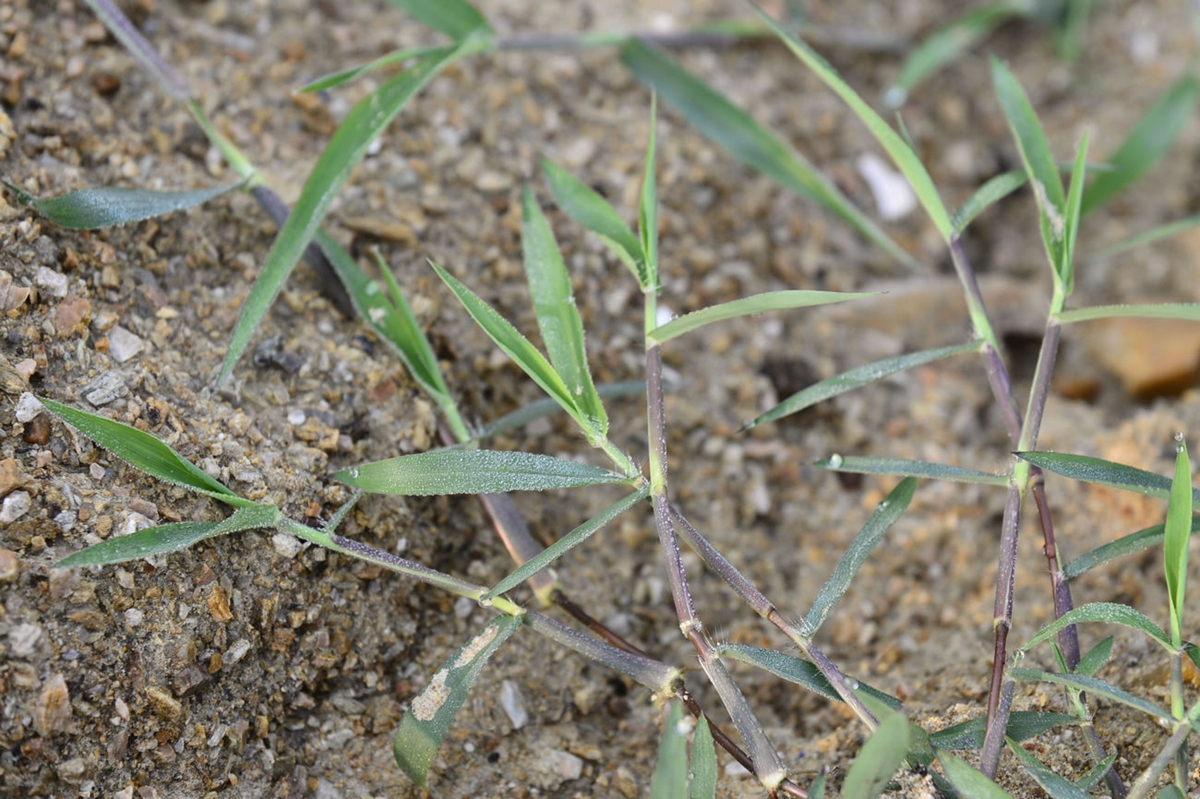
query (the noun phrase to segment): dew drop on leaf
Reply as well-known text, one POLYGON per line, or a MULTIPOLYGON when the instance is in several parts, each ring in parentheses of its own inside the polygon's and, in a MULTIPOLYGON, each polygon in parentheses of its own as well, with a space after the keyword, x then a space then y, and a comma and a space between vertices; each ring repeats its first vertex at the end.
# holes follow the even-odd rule
POLYGON ((829 456, 828 461, 828 465, 832 468, 836 469, 842 467, 844 460, 842 455, 836 453, 829 456))
POLYGON ((351 478, 357 479, 359 475, 359 467, 352 467, 349 472, 351 478))
POLYGON ((493 599, 485 596, 479 598, 478 603, 481 608, 489 608, 493 605, 494 601, 493 599))

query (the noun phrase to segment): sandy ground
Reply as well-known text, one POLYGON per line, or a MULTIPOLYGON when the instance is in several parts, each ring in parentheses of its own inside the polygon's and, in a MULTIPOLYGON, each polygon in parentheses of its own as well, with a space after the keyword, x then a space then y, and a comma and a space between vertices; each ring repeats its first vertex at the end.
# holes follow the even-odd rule
MULTIPOLYGON (((0 320, 6 365, 35 362, 32 378, 7 377, 0 403, 4 492, 27 494, 30 506, 0 529, 0 796, 422 796, 391 761, 390 733, 430 673, 489 617, 487 611, 349 559, 252 532, 206 543, 162 559, 94 570, 54 570, 53 562, 87 544, 151 521, 221 518, 219 506, 139 475, 56 422, 16 418, 23 390, 93 410, 94 390, 108 386, 102 412, 151 431, 236 489, 299 516, 328 516, 349 494, 329 476, 341 467, 431 447, 436 415, 386 347, 336 310, 305 266, 296 271, 227 388, 211 388, 237 311, 272 240, 272 227, 247 195, 231 194, 191 212, 95 234, 59 230, 26 210, 0 203, 0 268, 33 294, 0 320)), ((805 384, 869 360, 967 339, 969 328, 940 239, 918 211, 886 228, 929 269, 912 276, 836 220, 738 164, 664 107, 659 126, 664 303, 681 312, 772 288, 889 289, 886 298, 836 311, 790 313, 730 323, 668 345, 666 361, 681 387, 667 402, 674 495, 704 532, 788 614, 803 615, 852 537, 895 480, 842 480, 805 465, 832 452, 917 458, 1002 471, 1009 448, 979 363, 964 357, 914 371, 743 436, 739 424, 805 384)), ((331 230, 357 254, 377 245, 397 270, 468 414, 483 421, 537 399, 537 391, 478 333, 424 264, 426 256, 449 268, 529 332, 535 328, 519 266, 519 190, 544 155, 570 168, 633 219, 650 98, 608 49, 576 53, 508 53, 467 60, 439 78, 404 112, 332 207, 331 230)), ((44 197, 95 184, 190 189, 233 180, 185 112, 165 98, 79 3, 0 2, 4 78, 3 176, 44 197)), ((926 483, 821 632, 820 643, 845 670, 903 698, 909 716, 933 730, 983 713, 991 654, 991 612, 1002 490, 926 483)), ((199 93, 209 114, 291 200, 338 120, 379 78, 307 99, 289 94, 305 80, 433 35, 385 4, 145 1, 129 5, 140 26, 199 93)), ((1099 157, 1114 150, 1140 109, 1184 71, 1196 48, 1185 3, 1102 3, 1078 64, 1061 63, 1044 32, 1014 25, 918 91, 903 118, 944 197, 954 205, 1016 157, 991 91, 984 49, 1007 60, 1027 88, 1063 161, 1085 128, 1099 157)), ((647 796, 661 714, 645 690, 525 632, 500 649, 459 717, 430 779, 434 797, 647 796), (519 730, 500 704, 502 686, 518 695, 530 718, 519 730)), ((1150 178, 1084 222, 1077 304, 1200 298, 1192 243, 1186 236, 1112 260, 1085 257, 1106 243, 1195 211, 1200 128, 1193 122, 1150 178)), ((865 210, 876 206, 855 162, 876 149, 867 132, 780 46, 679 52, 682 61, 821 166, 865 210)), ((1200 399, 1192 391, 1136 404, 1079 332, 1068 336, 1041 446, 1105 457, 1168 473, 1174 431, 1200 431, 1200 399)), ((559 575, 574 600, 666 661, 692 668, 696 657, 678 634, 650 519, 632 514, 560 563, 559 575)), ((368 499, 354 513, 345 534, 481 583, 495 582, 511 568, 473 498, 368 499)), ((1030 196, 1024 192, 981 217, 967 241, 1025 391, 1049 286, 1030 196)), ((623 269, 568 219, 551 214, 574 278, 598 382, 640 378, 637 291, 623 269)), ((738 680, 801 785, 823 766, 843 774, 865 733, 845 712, 774 678, 734 665, 738 680)), ((547 4, 498 0, 479 4, 498 31, 659 30, 745 14, 733 1, 547 4)), ((1051 479, 1048 487, 1064 551, 1076 554, 1162 519, 1162 503, 1051 479)), ((817 21, 910 39, 963 9, 963 3, 809 3, 817 21)), ((1079 578, 1075 600, 1130 602, 1165 624, 1160 558, 1149 552, 1079 578)), ((723 640, 788 649, 689 554, 701 614, 723 640)), ((1164 733, 1147 718, 1101 702, 1096 721, 1126 780, 1155 755, 1164 733)), ((1166 660, 1139 638, 1118 632, 1113 662, 1100 674, 1153 701, 1165 701, 1166 660)), ((551 540, 613 501, 609 491, 516 497, 535 533, 551 540)), ((1032 525, 1022 543, 1014 635, 1019 643, 1051 618, 1048 583, 1032 525)), ((870 99, 898 72, 898 57, 827 46, 832 63, 870 99)), ((495 446, 566 456, 586 449, 562 418, 504 436, 495 446)), ((1087 770, 1079 738, 1068 729, 1038 738, 1031 750, 1068 777, 1087 770)), ((641 403, 612 404, 614 439, 630 452, 645 453, 641 403)), ((1061 709, 1057 691, 1020 686, 1018 708, 1061 709)), ((759 796, 753 781, 725 767, 720 796, 759 796)), ((1006 759, 1013 795, 1038 795, 1006 759)), ((719 720, 718 704, 695 674, 689 682, 719 720)), ((922 779, 909 775, 898 795, 918 795, 922 779)), ((1085 628, 1084 647, 1113 631, 1085 628)), ((1168 348, 1177 336, 1160 331, 1150 341, 1168 348)))

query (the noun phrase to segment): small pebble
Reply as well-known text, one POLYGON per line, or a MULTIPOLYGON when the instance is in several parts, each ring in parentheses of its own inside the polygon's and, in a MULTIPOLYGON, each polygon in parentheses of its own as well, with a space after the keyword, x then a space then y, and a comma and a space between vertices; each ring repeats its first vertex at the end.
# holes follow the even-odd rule
POLYGON ((91 302, 84 298, 73 296, 66 296, 58 305, 55 310, 54 325, 57 337, 61 339, 77 333, 84 332, 91 317, 91 302))
POLYGON ((23 440, 29 444, 44 444, 49 440, 51 427, 49 421, 45 415, 40 415, 26 423, 23 435, 23 440))
POLYGON ((887 221, 893 221, 905 217, 917 207, 917 197, 905 178, 893 169, 880 157, 874 153, 865 153, 857 159, 856 165, 860 174, 870 187, 874 197, 880 217, 887 221))
POLYGON ((20 562, 18 556, 14 551, 4 548, 0 548, 0 583, 11 582, 18 576, 20 568, 20 562))
POLYGON ((184 709, 181 703, 173 697, 168 690, 157 686, 148 686, 145 692, 153 710, 161 718, 172 723, 181 719, 184 713, 184 709))
POLYGON ((0 496, 6 495, 26 482, 21 470, 19 462, 15 458, 0 459, 0 496))
POLYGON ((83 397, 96 408, 110 403, 119 398, 129 394, 129 390, 119 374, 109 371, 101 374, 96 378, 82 388, 83 397))
POLYGON ((109 341, 109 353, 119 363, 124 363, 139 354, 145 347, 145 341, 122 326, 114 326, 108 335, 109 341))
POLYGON ((68 731, 71 726, 72 713, 69 690, 62 674, 55 674, 45 684, 37 704, 34 719, 34 727, 43 735, 68 731))
POLYGON ((582 775, 584 760, 566 751, 560 750, 551 750, 543 754, 542 763, 545 770, 558 775, 566 781, 579 779, 582 775))
POLYGON ((250 650, 250 642, 244 639, 239 639, 226 651, 223 657, 224 665, 228 666, 236 663, 242 659, 250 650))
POLYGON ((15 491, 4 499, 2 508, 0 508, 0 524, 12 523, 27 513, 32 505, 29 493, 24 491, 15 491))
POLYGON ((529 715, 524 702, 523 696, 518 686, 512 680, 503 680, 501 686, 499 695, 500 703, 516 730, 522 728, 529 722, 529 715))
POLYGON ((507 190, 513 186, 513 178, 508 174, 492 170, 483 170, 476 178, 474 183, 477 189, 484 192, 498 192, 507 190))
POLYGON ((14 410, 14 415, 17 421, 26 424, 41 414, 44 409, 42 405, 32 393, 28 392, 24 392, 20 396, 14 410))
POLYGON ((19 659, 27 659, 34 655, 43 636, 43 631, 41 627, 35 624, 23 623, 15 626, 10 630, 8 638, 10 655, 19 659))
POLYGON ((302 544, 300 540, 291 534, 281 532, 277 532, 272 537, 271 541, 275 550, 280 556, 291 559, 297 556, 302 549, 302 544))
POLYGON ((69 278, 63 274, 45 266, 39 266, 35 276, 35 283, 44 293, 57 298, 62 298, 67 295, 69 286, 69 278))

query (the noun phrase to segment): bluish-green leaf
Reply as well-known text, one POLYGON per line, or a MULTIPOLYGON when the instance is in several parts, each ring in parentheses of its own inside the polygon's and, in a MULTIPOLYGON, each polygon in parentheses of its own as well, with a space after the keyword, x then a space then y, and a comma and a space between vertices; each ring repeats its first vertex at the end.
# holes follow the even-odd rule
POLYGON ((607 483, 629 482, 628 478, 602 468, 549 456, 520 452, 446 449, 404 456, 365 464, 340 471, 333 477, 366 492, 401 495, 431 495, 497 493, 521 490, 538 491, 607 483))
POLYGON ((981 772, 972 767, 954 756, 944 752, 939 752, 938 758, 949 781, 963 796, 972 799, 1012 799, 1012 797, 981 772))
POLYGON ((843 799, 875 799, 882 793, 890 779, 903 762, 908 750, 909 727, 907 719, 903 714, 896 712, 885 718, 863 746, 848 771, 842 790, 843 799))
POLYGON ((1113 636, 1108 636, 1096 645, 1081 658, 1075 672, 1092 677, 1108 661, 1111 656, 1114 640, 1113 636))
POLYGON ((391 4, 401 9, 420 22, 456 40, 460 40, 477 31, 491 31, 485 19, 475 7, 465 0, 388 0, 391 4))
POLYGON ((1088 772, 1075 782, 1076 786, 1085 792, 1089 792, 1099 784, 1105 777, 1115 761, 1117 755, 1114 753, 1100 762, 1094 765, 1088 772))
POLYGON ((586 421, 585 434, 592 443, 607 436, 608 422, 603 405, 594 387, 587 360, 582 323, 575 303, 571 281, 552 231, 535 199, 531 188, 525 184, 522 198, 522 240, 525 269, 538 323, 551 363, 586 421))
POLYGON ((1056 315, 1057 320, 1063 324, 1113 317, 1127 317, 1200 321, 1200 303, 1164 303, 1162 304, 1120 305, 1097 306, 1063 311, 1056 315))
POLYGON ((759 9, 761 16, 796 56, 824 83, 839 96, 870 131, 909 183, 934 225, 945 240, 949 241, 953 232, 948 212, 927 170, 911 147, 841 78, 828 62, 805 43, 787 31, 759 9))
POLYGON ((823 773, 817 775, 813 780, 808 790, 808 795, 809 799, 824 799, 825 793, 825 776, 823 773))
POLYGON ((1117 242, 1094 253, 1091 257, 1100 258, 1106 258, 1184 231, 1200 225, 1200 214, 1171 222, 1148 230, 1117 242))
POLYGON ((1102 696, 1117 702, 1142 711, 1169 724, 1175 723, 1169 712, 1099 679, 1082 675, 1053 673, 1023 668, 1012 668, 1007 671, 1012 680, 1023 681, 1043 681, 1059 684, 1098 696, 1102 696))
POLYGON ((487 660, 522 624, 520 617, 500 616, 487 625, 444 663, 421 692, 413 699, 397 730, 393 746, 395 759, 408 776, 421 786, 425 785, 428 772, 439 747, 487 660))
POLYGON ((589 186, 552 162, 542 158, 541 164, 545 177, 557 204, 567 215, 600 238, 604 243, 630 270, 642 288, 646 288, 645 259, 641 243, 608 202, 589 186))
POLYGON ((238 187, 240 183, 227 186, 186 191, 160 191, 113 187, 86 188, 50 199, 39 199, 9 181, 1 181, 13 192, 20 203, 32 207, 42 216, 59 226, 71 229, 91 230, 137 222, 194 207, 238 187))
POLYGON ((874 547, 907 509, 913 498, 917 484, 917 478, 909 477, 901 481, 878 506, 847 548, 831 576, 823 585, 801 627, 804 636, 813 637, 827 618, 833 607, 846 592, 858 571, 874 547))
MULTIPOLYGON (((1079 719, 1072 715, 1061 713, 1016 710, 1011 713, 1006 728, 1006 736, 1019 742, 1034 737, 1057 727, 1078 725, 1079 719)), ((986 730, 987 720, 984 715, 930 734, 930 741, 938 750, 977 750, 982 748, 986 730)))
POLYGON ((705 308, 674 319, 650 331, 647 337, 656 342, 664 342, 705 325, 715 322, 743 316, 773 311, 825 305, 878 296, 880 292, 859 293, 809 290, 781 290, 751 296, 705 308))
MULTIPOLYGON (((722 644, 717 647, 718 656, 752 664, 781 678, 790 681, 824 697, 836 701, 844 701, 813 663, 802 659, 771 650, 741 644, 722 644)), ((892 709, 898 709, 902 706, 899 700, 862 682, 857 682, 858 690, 879 700, 892 709)))
POLYGON ((643 267, 639 275, 639 283, 644 290, 658 289, 658 211, 656 159, 657 113, 657 92, 652 92, 649 130, 646 148, 643 180, 639 204, 639 218, 638 233, 644 258, 643 267))
POLYGON ((974 341, 967 344, 917 352, 882 360, 861 366, 815 384, 793 395, 746 425, 746 429, 777 420, 825 400, 905 370, 956 355, 979 351, 982 342, 974 341))
POLYGON ((893 458, 845 456, 834 454, 813 463, 815 467, 841 472, 920 478, 957 482, 1004 486, 1008 485, 1008 477, 956 466, 919 461, 893 458))
POLYGON ((1115 168, 1096 176, 1085 189, 1081 206, 1083 215, 1096 209, 1144 175, 1169 149, 1194 112, 1200 83, 1189 73, 1171 85, 1143 115, 1117 150, 1107 161, 1115 168))
POLYGON ((1090 799, 1088 793, 1077 786, 1069 780, 1056 774, 1045 766, 1017 742, 1010 739, 1007 742, 1010 750, 1024 768, 1043 790, 1053 799, 1090 799))
POLYGON ((1130 606, 1117 603, 1103 602, 1084 604, 1073 609, 1044 627, 1017 651, 1017 657, 1043 641, 1048 639, 1066 627, 1083 622, 1092 622, 1121 625, 1143 632, 1166 648, 1171 649, 1170 639, 1164 631, 1146 616, 1130 606))
MULTIPOLYGON (((1172 482, 1163 476, 1133 467, 1087 456, 1046 452, 1016 452, 1017 456, 1047 471, 1056 473, 1077 480, 1164 499, 1168 498, 1172 482)), ((1194 501, 1200 501, 1200 492, 1193 490, 1194 501)))
POLYGON ((1178 445, 1174 476, 1172 482, 1164 533, 1164 559, 1166 582, 1170 607, 1171 639, 1176 649, 1182 645, 1182 619, 1186 592, 1188 549, 1193 512, 1191 470, 1186 445, 1181 434, 1177 437, 1178 445))
POLYGON ((652 779, 650 793, 651 799, 688 799, 688 782, 687 777, 688 767, 686 729, 683 725, 683 706, 677 701, 671 701, 658 753, 657 763, 652 779))
MULTIPOLYGON (((1156 525, 1129 534, 1093 550, 1063 566, 1063 573, 1069 580, 1091 569, 1121 557, 1161 545, 1163 541, 1165 525, 1156 525)), ((1200 531, 1200 516, 1194 516, 1191 522, 1190 531, 1193 535, 1200 531)))
POLYGON ((644 83, 675 108, 699 130, 736 158, 799 195, 828 210, 852 226, 868 239, 914 271, 922 272, 926 269, 864 214, 806 159, 756 122, 749 115, 654 48, 638 40, 631 40, 621 51, 622 62, 644 83))
POLYGON ((644 499, 649 493, 649 484, 626 496, 599 514, 573 530, 520 566, 500 582, 485 595, 486 600, 509 591, 549 565, 588 539, 597 531, 644 499))
POLYGON ((168 446, 149 434, 127 425, 44 398, 38 399, 50 411, 94 442, 136 468, 156 478, 215 498, 232 506, 254 506, 253 502, 242 498, 177 453, 168 446))
POLYGON ((689 784, 688 799, 715 799, 717 783, 718 769, 713 737, 706 716, 702 714, 698 720, 693 739, 689 784))
POLYGON ((960 235, 979 214, 1000 200, 1006 197, 1026 183, 1029 175, 1023 170, 1016 170, 1000 174, 988 180, 967 199, 950 220, 954 235, 960 235))
POLYGON ((1079 223, 1089 141, 1089 134, 1085 131, 1080 141, 1064 204, 1065 231, 1060 262, 1057 267, 1063 286, 1064 298, 1073 292, 1075 267, 1074 260, 1079 223))
POLYGON ((356 105, 335 132, 310 174, 301 193, 266 258, 258 278, 245 302, 233 332, 217 384, 223 383, 246 347, 254 330, 266 313, 318 228, 331 202, 345 184, 372 144, 413 96, 444 67, 471 51, 467 42, 457 47, 442 48, 419 60, 411 67, 388 81, 356 105))

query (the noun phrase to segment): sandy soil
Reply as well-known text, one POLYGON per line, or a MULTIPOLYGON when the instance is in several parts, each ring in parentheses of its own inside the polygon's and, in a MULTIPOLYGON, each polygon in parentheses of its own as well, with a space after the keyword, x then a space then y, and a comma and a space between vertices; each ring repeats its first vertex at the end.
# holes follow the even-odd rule
MULTIPOLYGON (((35 361, 32 378, 7 377, 0 403, 4 492, 26 492, 30 507, 0 530, 0 796, 422 796, 391 761, 390 733, 436 666, 488 619, 487 611, 356 562, 255 532, 218 540, 154 561, 77 572, 51 568, 65 554, 149 520, 220 519, 220 507, 137 474, 56 422, 16 419, 24 390, 83 407, 98 385, 115 394, 103 412, 151 431, 235 488, 297 516, 328 516, 348 493, 329 476, 340 467, 428 448, 436 438, 435 414, 386 347, 339 313, 304 266, 293 276, 227 389, 211 389, 237 311, 272 240, 272 227, 248 196, 235 193, 189 213, 94 234, 65 231, 0 200, 0 267, 32 295, 0 320, 5 366, 35 361), (143 347, 123 363, 128 333, 143 347)), ((929 270, 911 276, 836 220, 740 165, 663 107, 659 132, 664 303, 679 311, 779 288, 890 289, 886 298, 846 310, 786 314, 724 325, 668 346, 667 362, 682 387, 667 403, 675 496, 706 534, 787 613, 803 614, 853 536, 895 480, 842 480, 805 465, 832 452, 917 458, 1002 471, 1009 447, 979 363, 964 357, 905 374, 744 436, 739 424, 806 383, 887 355, 966 340, 970 328, 936 232, 917 212, 887 227, 929 270)), ((405 111, 333 206, 330 229, 357 254, 374 244, 396 268, 469 413, 483 421, 536 399, 537 391, 484 340, 423 263, 427 256, 452 270, 529 332, 535 328, 519 267, 519 188, 543 155, 569 167, 633 218, 650 98, 609 49, 576 53, 502 54, 466 61, 439 78, 405 111)), ((95 184, 192 189, 233 179, 184 110, 167 100, 80 3, 0 2, 3 176, 44 197, 95 184)), ((932 730, 983 713, 990 662, 994 561, 1004 492, 989 488, 923 483, 910 510, 870 559, 819 640, 843 669, 903 698, 909 715, 932 730)), ((428 43, 432 35, 385 4, 142 1, 128 5, 141 27, 200 94, 211 117, 292 200, 337 121, 379 78, 309 99, 289 94, 301 82, 400 46, 428 43)), ((945 198, 954 205, 1016 157, 991 91, 984 49, 1006 58, 1026 87, 1064 161, 1085 128, 1099 157, 1113 150, 1143 106, 1184 71, 1197 48, 1185 3, 1102 3, 1078 64, 1061 63, 1045 33, 1015 25, 918 91, 903 117, 945 198)), ((644 689, 523 632, 498 652, 457 721, 430 780, 434 797, 647 796, 661 713, 644 689), (518 730, 498 699, 506 682, 529 711, 518 730)), ((682 61, 823 167, 863 209, 875 209, 855 162, 876 149, 867 132, 780 46, 679 52, 682 61)), ((1105 244, 1196 210, 1192 165, 1200 154, 1200 127, 1189 123, 1169 162, 1085 223, 1077 303, 1200 298, 1192 243, 1186 236, 1109 261, 1085 257, 1105 244)), ((1093 454, 1168 473, 1174 431, 1200 431, 1200 398, 1193 391, 1138 404, 1091 358, 1086 331, 1070 334, 1041 442, 1044 448, 1093 454)), ((677 631, 650 519, 631 515, 561 562, 558 574, 576 601, 666 661, 692 667, 696 658, 677 631)), ((495 582, 511 568, 473 498, 365 500, 345 534, 480 582, 495 582)), ((1049 286, 1030 195, 1022 193, 981 217, 967 243, 1005 333, 1021 392, 1029 378, 1049 286)), ((598 381, 640 378, 636 287, 599 244, 557 213, 552 217, 575 280, 598 381)), ((774 678, 735 666, 737 678, 802 785, 822 766, 843 774, 865 733, 845 712, 774 678)), ((479 5, 500 32, 653 29, 724 19, 746 9, 726 0, 561 4, 493 0, 479 5)), ((1162 518, 1162 503, 1049 480, 1062 548, 1075 555, 1162 518)), ((807 3, 818 22, 916 38, 965 4, 909 1, 897 3, 807 3)), ((1075 601, 1126 601, 1163 620, 1160 558, 1149 552, 1078 579, 1075 601)), ((780 648, 786 645, 689 556, 701 613, 722 639, 780 648)), ((1101 702, 1096 721, 1126 780, 1151 759, 1165 735, 1150 719, 1101 702)), ((515 498, 536 534, 550 540, 609 504, 612 493, 582 491, 515 498)), ((1165 701, 1165 660, 1138 637, 1118 632, 1114 659, 1101 675, 1155 701, 1165 701)), ((1050 620, 1049 584, 1032 525, 1022 543, 1014 642, 1050 620)), ((827 46, 832 63, 868 98, 877 98, 898 70, 898 56, 827 46)), ((559 418, 504 436, 496 446, 562 455, 586 449, 559 418)), ((1032 751, 1068 777, 1087 770, 1079 737, 1067 729, 1036 740, 1032 751)), ((631 452, 645 452, 639 401, 613 403, 614 440, 631 452)), ((1057 691, 1020 686, 1017 707, 1059 709, 1057 691)), ((752 780, 727 767, 720 796, 760 796, 752 780)), ((1006 785, 1017 796, 1039 795, 1008 759, 1006 785)), ((698 674, 690 680, 704 706, 721 715, 698 674)), ((918 795, 923 780, 910 775, 897 795, 918 795)), ((1116 631, 1084 629, 1085 647, 1116 631)))

